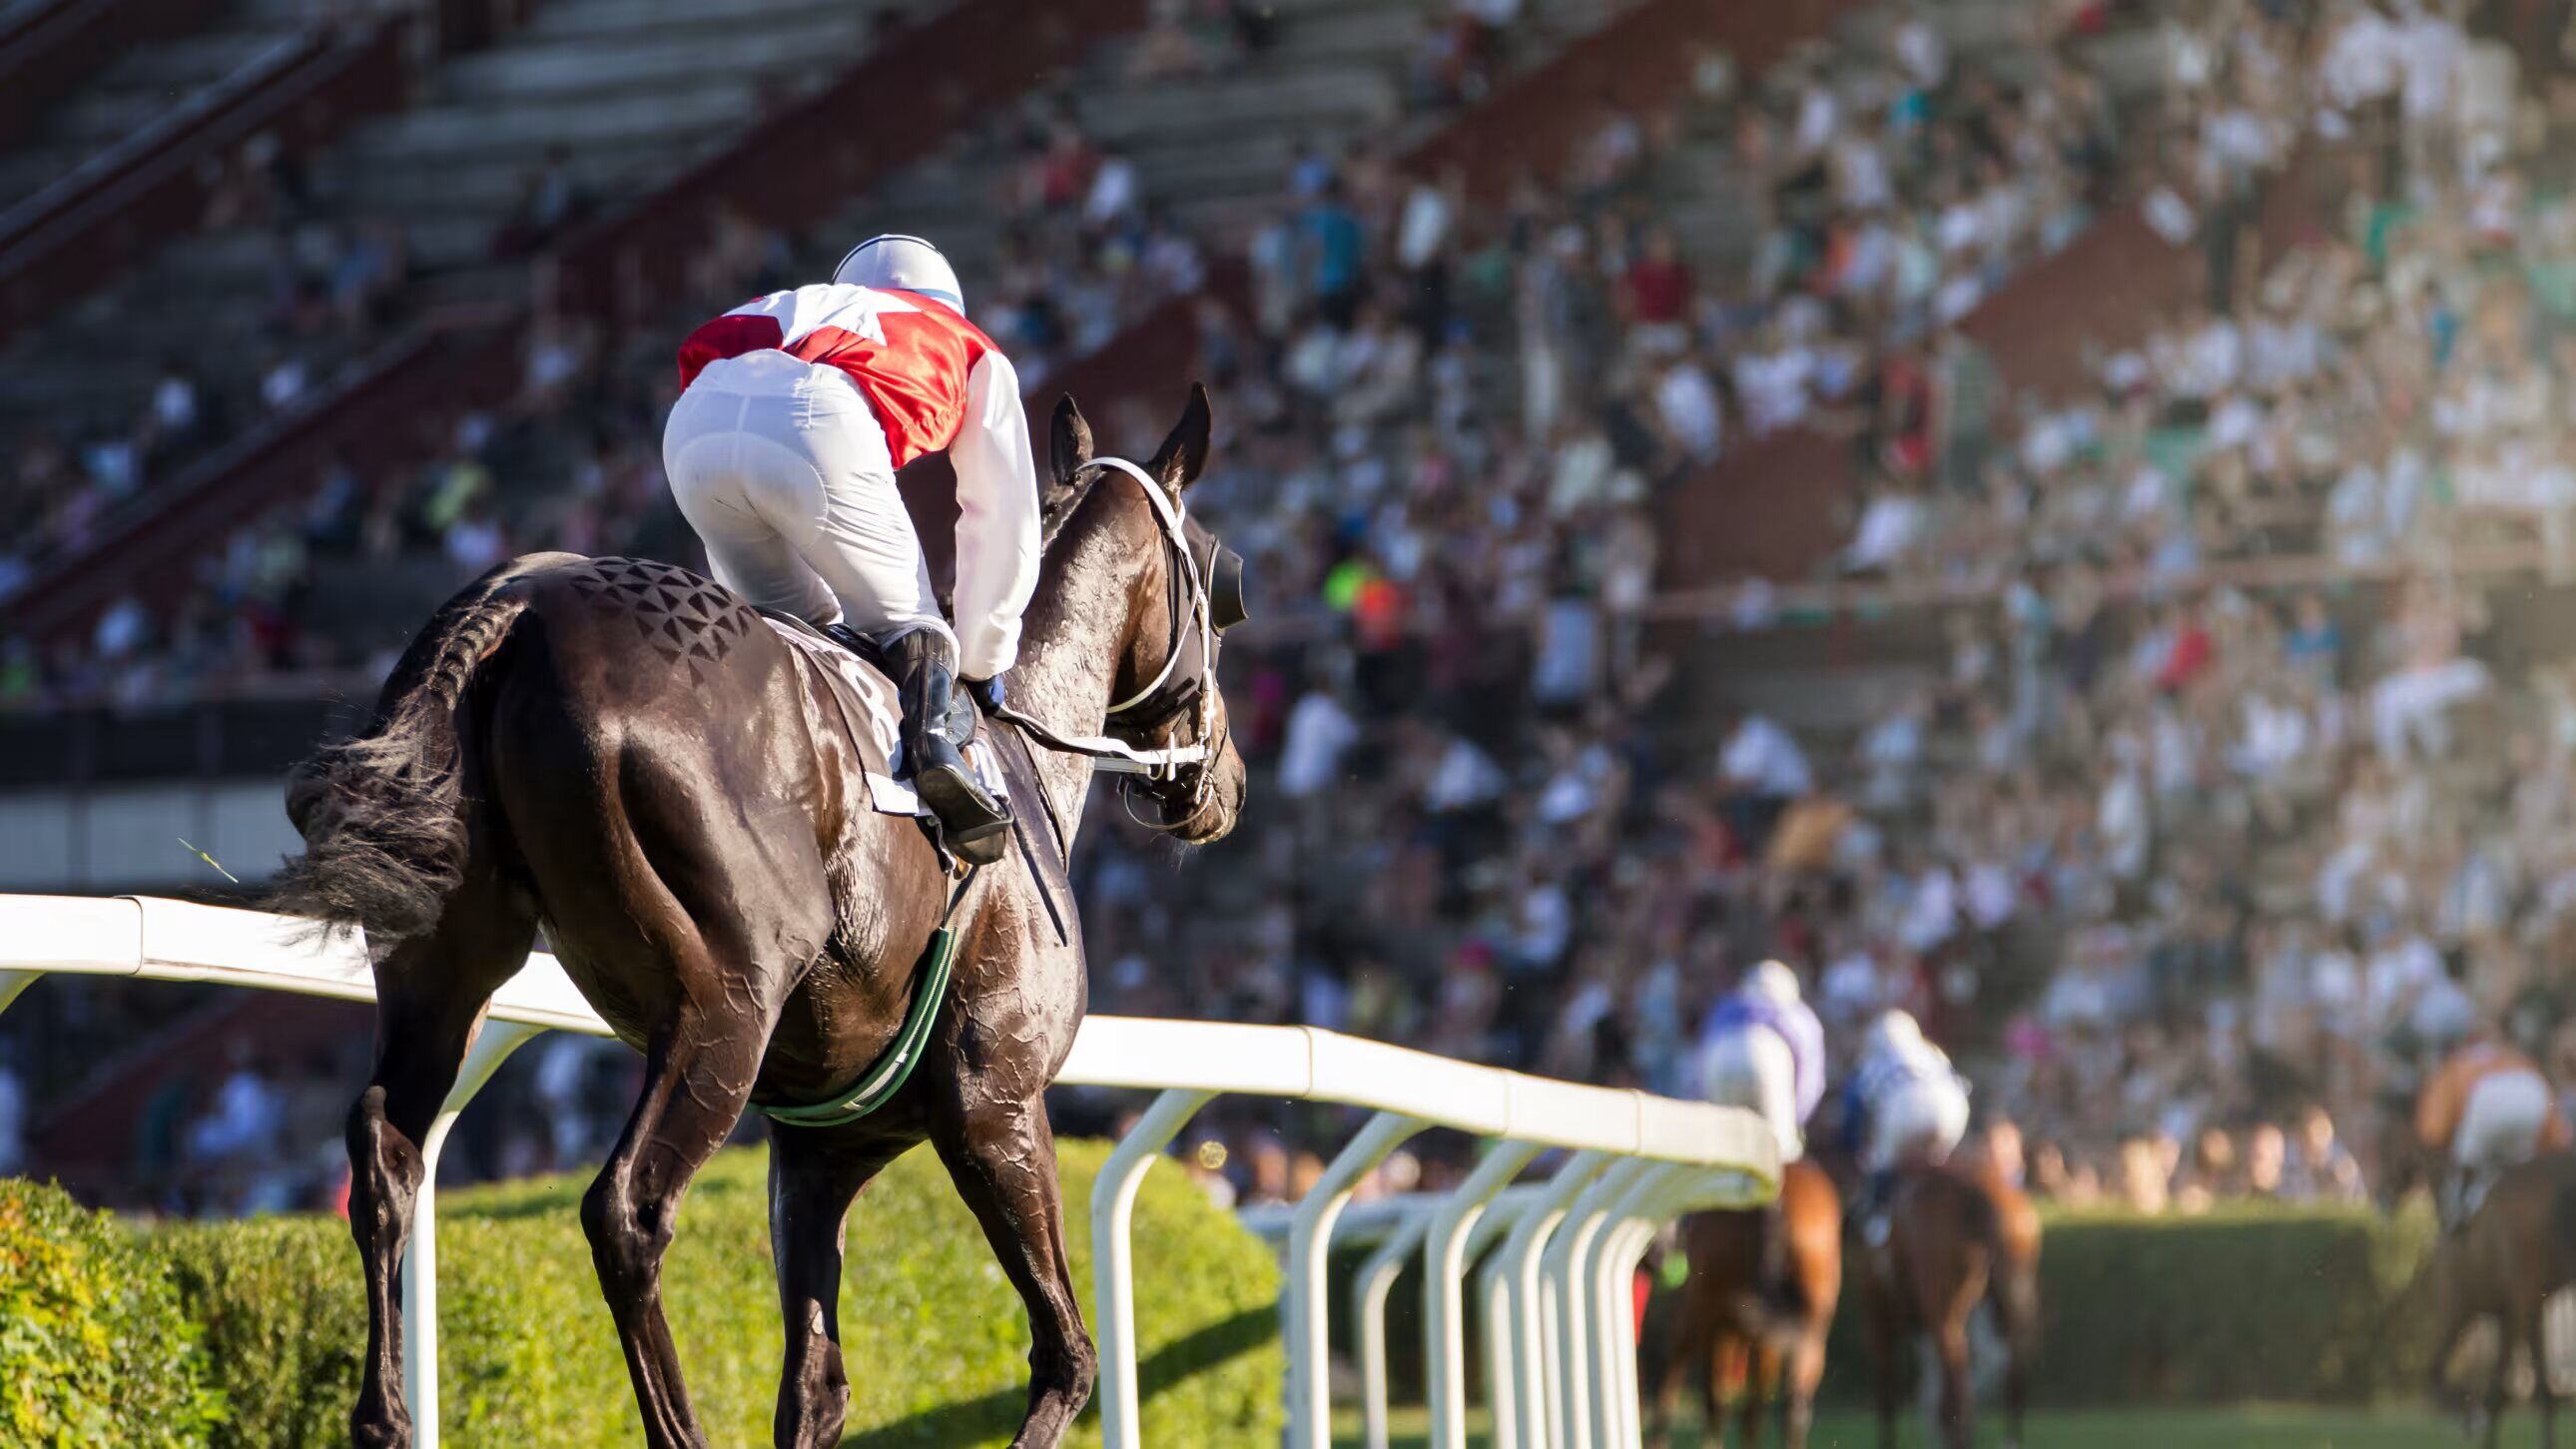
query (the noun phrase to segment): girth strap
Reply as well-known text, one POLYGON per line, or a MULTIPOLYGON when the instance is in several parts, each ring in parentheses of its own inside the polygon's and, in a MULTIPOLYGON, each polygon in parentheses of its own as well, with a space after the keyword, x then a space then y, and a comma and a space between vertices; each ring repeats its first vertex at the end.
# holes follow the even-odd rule
POLYGON ((982 868, 972 866, 950 896, 940 922, 928 941, 915 991, 896 1039, 855 1083, 812 1105, 758 1106, 754 1109, 775 1122, 801 1127, 833 1127, 855 1122, 878 1110, 901 1089, 919 1063, 931 1029, 951 982, 956 936, 949 922, 982 868))

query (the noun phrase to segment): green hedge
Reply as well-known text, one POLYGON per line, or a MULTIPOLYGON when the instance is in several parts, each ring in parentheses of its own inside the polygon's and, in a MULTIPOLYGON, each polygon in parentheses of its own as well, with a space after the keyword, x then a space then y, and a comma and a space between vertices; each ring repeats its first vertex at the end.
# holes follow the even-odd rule
MULTIPOLYGON (((577 1218, 586 1175, 451 1192, 443 1197, 439 1239, 443 1424, 457 1443, 624 1447, 642 1436, 625 1370, 577 1218)), ((934 1154, 909 1153, 868 1189, 851 1216, 841 1320, 853 1391, 846 1443, 881 1449, 1006 1443, 1025 1403, 1025 1315, 934 1154)), ((344 1444, 365 1330, 357 1262, 345 1225, 335 1219, 294 1218, 173 1228, 156 1238, 188 1307, 205 1327, 207 1355, 233 1411, 207 1442, 228 1449, 344 1444)), ((1175 1170, 1149 1174, 1138 1202, 1135 1231, 1140 1272, 1152 1286, 1138 1297, 1147 1442, 1269 1447, 1280 1436, 1282 1355, 1275 1321, 1279 1278, 1271 1255, 1175 1170)), ((665 1271, 664 1296, 698 1409, 715 1444, 768 1442, 782 1340, 768 1242, 762 1149, 727 1152, 702 1174, 686 1202, 665 1271)), ((1060 1145, 1071 1253, 1086 1305, 1090 1302, 1088 1193, 1107 1147, 1072 1142, 1060 1145)), ((1074 1442, 1097 1444, 1096 1412, 1086 1415, 1074 1442)))
MULTIPOLYGON (((2234 1402, 2255 1399, 2338 1403, 2420 1395, 2428 1362, 2422 1311, 2404 1301, 2435 1232, 2428 1214, 2414 1211, 2393 1220, 2363 1208, 2274 1206, 2232 1204, 2208 1215, 2143 1217, 2109 1210, 2047 1213, 2040 1279, 2044 1332, 2032 1388, 2037 1401, 2062 1406, 2234 1402)), ((1830 1393, 1856 1403, 1869 1393, 1870 1362, 1862 1326, 1862 1266, 1847 1260, 1844 1294, 1830 1357, 1830 1393)))
POLYGON ((2058 1403, 2216 1402, 2257 1398, 2339 1402, 2420 1393, 2427 1360, 2420 1313, 2400 1305, 2435 1234, 2428 1214, 2412 1213, 2393 1219, 2359 1208, 2272 1208, 2245 1204, 2205 1216, 2145 1218, 2094 1213, 2053 1215, 2047 1223, 2041 1279, 2046 1338, 2036 1389, 2058 1403))
POLYGON ((208 1356, 169 1281, 140 1242, 106 1215, 85 1211, 58 1187, 0 1179, 0 1443, 68 1449, 111 1444, 153 1449, 204 1444, 208 1429, 223 1417, 223 1397, 208 1384, 208 1356))

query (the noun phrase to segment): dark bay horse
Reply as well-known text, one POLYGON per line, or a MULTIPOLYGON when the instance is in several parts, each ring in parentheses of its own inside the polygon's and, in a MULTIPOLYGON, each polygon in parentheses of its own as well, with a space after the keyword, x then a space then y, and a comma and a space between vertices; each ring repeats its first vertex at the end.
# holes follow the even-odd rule
POLYGON ((2576 1154, 2551 1152, 2503 1171, 2461 1228, 2439 1239, 2423 1273, 2431 1291, 2431 1319, 2434 1326, 2433 1391, 2437 1403, 2457 1403, 2449 1388, 2448 1370, 2464 1333, 2479 1320, 2492 1320, 2500 1330, 2484 1400, 2484 1443, 2496 1444, 2518 1348, 2529 1353, 2543 1446, 2554 1445, 2555 1398, 2547 1372, 2543 1326, 2551 1296, 2576 1283, 2576 1154))
POLYGON ((1918 1164, 1904 1170, 1889 1201, 1887 1245, 1864 1254, 1864 1280, 1883 1446, 1895 1446, 1898 1411, 1915 1357, 1907 1350, 1918 1336, 1929 1338, 1940 1372, 1939 1420, 1945 1444, 1960 1449, 1972 1444, 1971 1317, 1981 1304, 1991 1304, 2007 1354, 2004 1381, 2009 1446, 2021 1443, 2030 1363, 2037 1351, 2040 1226, 2035 1207, 1988 1162, 1967 1163, 1918 1164))
POLYGON ((1803 1449, 1812 1427, 1814 1398, 1824 1370, 1827 1339, 1841 1293, 1841 1199, 1826 1171, 1809 1160, 1790 1163, 1783 1176, 1779 1205, 1790 1304, 1783 1304, 1766 1286, 1764 1228, 1760 1214, 1747 1211, 1703 1213, 1685 1220, 1681 1231, 1690 1271, 1677 1306, 1672 1347, 1654 1398, 1650 1446, 1668 1443, 1673 1408, 1686 1374, 1701 1374, 1705 1415, 1702 1443, 1723 1444, 1722 1394, 1725 1383, 1740 1377, 1743 1386, 1739 1412, 1745 1449, 1759 1444, 1767 1399, 1776 1382, 1781 1394, 1783 1444, 1803 1449))
MULTIPOLYGON (((351 1221, 364 1266, 371 1330, 352 1436, 363 1446, 408 1444, 395 1277, 422 1172, 419 1149, 496 988, 521 967, 539 927, 584 997, 646 1061, 639 1102, 580 1210, 652 1446, 704 1446, 660 1299, 660 1267, 686 1187, 751 1105, 812 1104, 854 1081, 896 1038, 923 951, 949 902, 951 879, 915 822, 871 810, 847 718, 818 692, 811 669, 733 594, 677 568, 552 553, 506 563, 442 606, 389 679, 370 728, 299 771, 288 805, 308 848, 282 875, 277 905, 366 931, 379 999, 376 1066, 350 1117, 351 1221)), ((1055 1154, 1041 1095, 1069 1051, 1088 999, 1079 935, 1050 886, 1081 816, 1092 759, 1036 753, 1019 810, 1035 848, 982 873, 957 908, 953 983, 914 1075, 882 1109, 847 1126, 773 1128, 771 1218, 786 1337, 774 1441, 800 1447, 837 1443, 849 1396, 836 1323, 844 1218, 859 1190, 904 1150, 931 1141, 1026 1305, 1032 1329, 1030 1398, 1015 1445, 1055 1446, 1088 1397, 1096 1366, 1067 1259, 1055 1154)), ((1043 569, 1009 691, 1018 710, 1060 736, 1100 736, 1113 702, 1145 698, 1111 736, 1136 749, 1208 746, 1203 759, 1151 787, 1166 831, 1209 842, 1233 828, 1245 789, 1207 657, 1180 669, 1196 567, 1216 546, 1178 507, 1209 453, 1206 393, 1197 391, 1143 478, 1091 464, 1089 431, 1068 398, 1054 416, 1043 569), (1199 699, 1161 698, 1195 672, 1199 699)))

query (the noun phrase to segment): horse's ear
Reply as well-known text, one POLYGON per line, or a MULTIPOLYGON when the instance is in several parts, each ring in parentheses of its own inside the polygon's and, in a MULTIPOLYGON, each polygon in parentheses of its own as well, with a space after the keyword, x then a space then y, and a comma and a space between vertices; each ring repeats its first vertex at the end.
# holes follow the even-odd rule
POLYGON ((1210 399, 1203 383, 1194 383, 1183 415, 1146 468, 1177 499, 1199 476, 1209 458, 1212 427, 1210 399))
POLYGON ((1080 470, 1091 461, 1093 454, 1093 436, 1073 397, 1069 393, 1061 395, 1053 413, 1050 431, 1051 464, 1055 486, 1060 489, 1071 488, 1080 470))

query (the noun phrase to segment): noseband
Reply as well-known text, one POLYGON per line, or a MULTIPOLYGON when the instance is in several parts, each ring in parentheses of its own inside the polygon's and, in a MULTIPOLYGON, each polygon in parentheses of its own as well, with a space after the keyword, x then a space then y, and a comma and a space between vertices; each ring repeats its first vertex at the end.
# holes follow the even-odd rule
POLYGON ((1109 706, 1105 715, 1142 735, 1168 730, 1185 717, 1191 722, 1187 742, 1141 747, 1107 735, 1062 736, 1007 705, 998 714, 1046 749, 1093 758, 1097 770, 1144 781, 1167 819, 1147 824, 1163 828, 1188 818, 1204 805, 1210 786, 1209 766, 1224 745, 1214 718, 1215 672, 1221 629, 1211 608, 1208 578, 1218 570, 1222 547, 1213 542, 1204 568, 1188 546, 1184 509, 1138 465, 1124 459, 1101 456, 1084 465, 1084 470, 1105 469, 1125 474, 1139 485, 1151 506, 1165 544, 1170 595, 1170 631, 1163 665, 1152 681, 1126 699, 1109 706))

